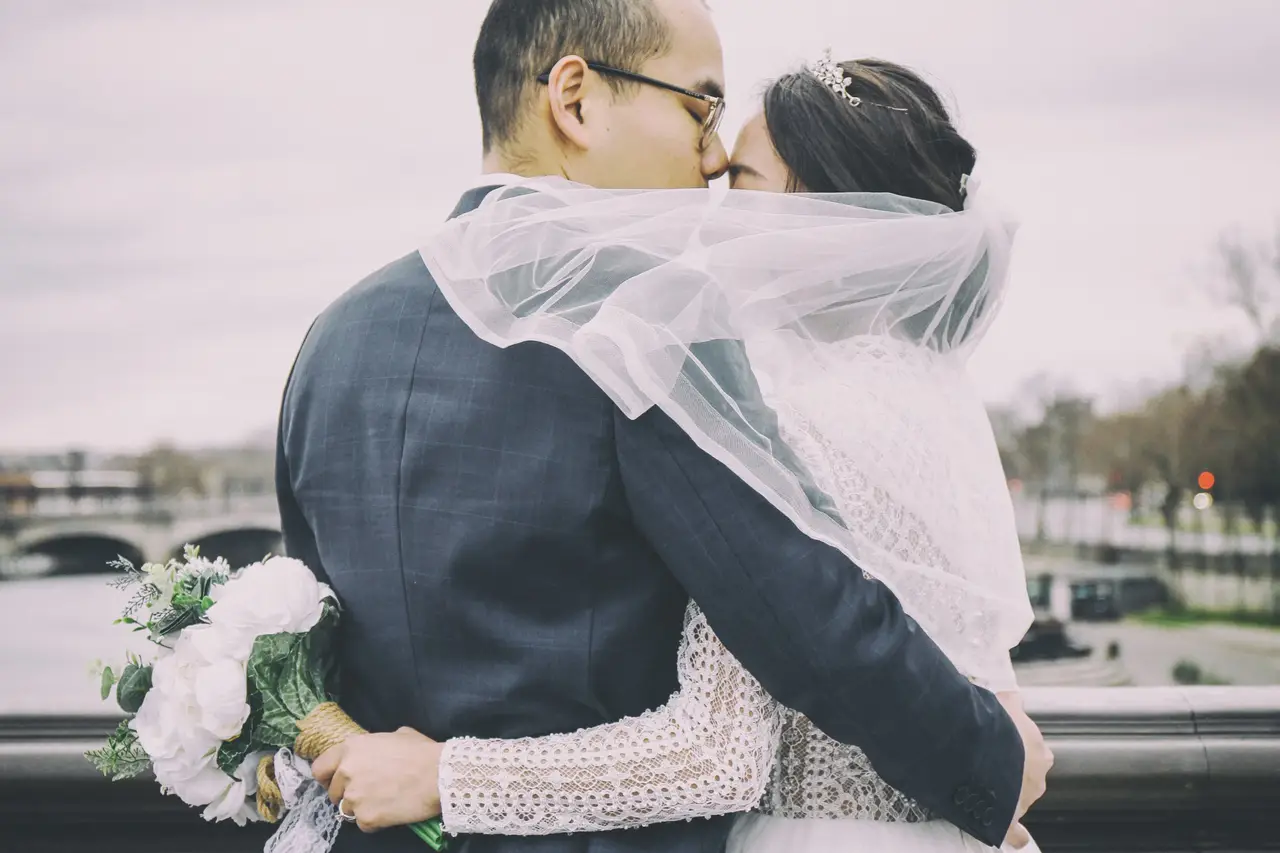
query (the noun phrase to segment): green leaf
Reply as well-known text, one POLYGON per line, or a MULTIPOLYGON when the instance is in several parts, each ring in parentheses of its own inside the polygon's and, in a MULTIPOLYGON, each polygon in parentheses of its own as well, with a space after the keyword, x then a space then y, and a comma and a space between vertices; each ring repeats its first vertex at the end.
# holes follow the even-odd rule
POLYGON ((85 752, 85 757, 101 772, 113 781, 135 777, 146 771, 150 766, 150 760, 138 741, 136 733, 129 726, 129 721, 123 720, 102 748, 85 752))
MULTIPOLYGON (((247 674, 251 688, 250 693, 260 705, 261 711, 254 734, 255 740, 274 747, 291 747, 298 733, 296 722, 302 717, 295 714, 282 697, 282 693, 290 688, 285 683, 290 667, 290 656, 302 635, 282 633, 257 637, 247 665, 247 674)), ((251 701, 251 710, 256 702, 251 701)))
POLYGON ((186 592, 176 592, 171 601, 172 608, 176 611, 186 610, 198 607, 200 604, 200 599, 186 592))
POLYGON ((225 773, 234 776, 236 771, 253 749, 254 745, 242 732, 242 736, 232 741, 223 742, 216 753, 217 766, 225 773))
POLYGON ((317 627, 304 634, 282 633, 257 637, 247 665, 250 694, 251 716, 255 722, 252 737, 254 748, 291 747, 298 733, 297 723, 321 703, 328 700, 336 663, 332 648, 333 633, 337 623, 337 610, 327 606, 317 627))
POLYGON ((318 701, 324 701, 336 697, 338 685, 337 673, 338 673, 335 643, 340 612, 332 602, 326 602, 321 619, 307 636, 308 657, 310 662, 311 682, 318 701))
POLYGON ((299 733, 297 726, 282 715, 277 715, 269 722, 265 717, 255 730, 255 738, 263 748, 287 748, 292 749, 299 733), (284 727, 287 722, 289 727, 284 727))
POLYGON ((139 709, 147 693, 152 685, 152 666, 141 666, 131 661, 125 668, 120 677, 116 690, 117 702, 122 711, 128 714, 135 714, 139 709))
POLYGON ((101 678, 101 687, 100 689, 101 699, 105 701, 110 694, 111 690, 115 683, 115 677, 111 667, 107 666, 103 670, 101 678))
POLYGON ((157 642, 170 635, 175 634, 187 627, 200 623, 203 617, 203 612, 197 607, 179 607, 175 605, 164 610, 157 612, 148 626, 151 632, 151 638, 157 642))

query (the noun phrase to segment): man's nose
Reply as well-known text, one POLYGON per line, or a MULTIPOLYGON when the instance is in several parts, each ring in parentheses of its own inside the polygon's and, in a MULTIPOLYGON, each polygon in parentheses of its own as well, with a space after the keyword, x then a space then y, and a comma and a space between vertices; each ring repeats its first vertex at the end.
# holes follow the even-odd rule
POLYGON ((710 182, 724 175, 727 170, 729 162, 726 149, 719 135, 716 134, 703 153, 701 167, 705 179, 710 182))

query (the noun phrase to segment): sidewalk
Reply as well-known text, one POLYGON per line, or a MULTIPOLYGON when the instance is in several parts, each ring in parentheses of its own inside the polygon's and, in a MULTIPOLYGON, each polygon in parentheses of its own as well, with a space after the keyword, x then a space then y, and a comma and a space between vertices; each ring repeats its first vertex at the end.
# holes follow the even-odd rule
POLYGON ((1224 645, 1255 652, 1280 654, 1280 628, 1271 628, 1211 623, 1196 627, 1202 634, 1224 645))

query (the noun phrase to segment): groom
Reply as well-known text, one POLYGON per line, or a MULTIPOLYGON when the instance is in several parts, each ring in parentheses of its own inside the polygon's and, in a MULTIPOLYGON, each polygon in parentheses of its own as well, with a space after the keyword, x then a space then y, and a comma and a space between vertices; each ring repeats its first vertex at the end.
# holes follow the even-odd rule
MULTIPOLYGON (((565 354, 537 343, 498 349, 479 341, 442 298, 416 253, 395 261, 357 285, 319 316, 304 342, 285 394, 279 429, 278 491, 288 551, 326 576, 345 605, 340 651, 344 708, 373 733, 333 749, 316 763, 316 774, 366 830, 417 821, 439 813, 438 742, 459 736, 518 737, 577 730, 662 705, 676 686, 676 652, 687 599, 698 601, 721 640, 780 702, 805 713, 830 736, 862 747, 883 779, 982 841, 996 845, 1041 791, 1051 758, 1035 727, 1017 707, 967 683, 881 584, 868 579, 840 553, 805 536, 752 489, 702 451, 659 410, 628 421, 565 354)), ((720 43, 703 0, 495 0, 474 49, 476 85, 484 131, 485 175, 459 202, 455 216, 466 212, 511 175, 559 175, 600 187, 700 187, 726 170, 726 152, 715 132, 724 84, 720 43), (629 80, 598 65, 644 74, 647 82, 629 80)), ((458 851, 719 851, 725 843, 728 820, 707 820, 604 834, 522 838, 474 836, 452 842, 458 851)), ((346 832, 336 850, 423 851, 410 832, 346 832)))

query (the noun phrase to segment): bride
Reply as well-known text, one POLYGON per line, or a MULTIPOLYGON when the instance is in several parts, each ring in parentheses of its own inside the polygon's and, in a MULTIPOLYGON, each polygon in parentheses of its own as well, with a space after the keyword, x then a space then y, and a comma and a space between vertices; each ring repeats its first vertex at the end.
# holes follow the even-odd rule
MULTIPOLYGON (((768 85, 761 112, 742 129, 729 168, 733 190, 611 191, 541 177, 493 193, 476 212, 453 221, 422 250, 423 258, 454 309, 482 338, 501 346, 534 339, 564 349, 632 418, 658 405, 701 445, 813 536, 845 551, 864 571, 889 587, 962 672, 994 692, 1017 691, 1009 654, 1031 621, 1010 501, 989 423, 963 362, 993 318, 1004 293, 1013 228, 976 193, 974 149, 956 130, 936 93, 909 69, 876 59, 836 63, 828 57, 768 85), (611 284, 599 285, 606 264, 617 274, 611 284), (770 410, 749 404, 760 393, 770 410)), ((446 743, 439 773, 443 818, 448 833, 543 834, 614 829, 740 812, 728 847, 742 853, 854 851, 918 853, 985 849, 884 782, 858 748, 835 742, 798 713, 778 705, 719 642, 695 603, 689 604, 678 664, 680 687, 665 706, 633 718, 572 733, 514 740, 454 739, 446 743)), ((961 792, 975 818, 991 820, 982 791, 961 792)))

